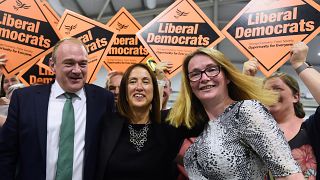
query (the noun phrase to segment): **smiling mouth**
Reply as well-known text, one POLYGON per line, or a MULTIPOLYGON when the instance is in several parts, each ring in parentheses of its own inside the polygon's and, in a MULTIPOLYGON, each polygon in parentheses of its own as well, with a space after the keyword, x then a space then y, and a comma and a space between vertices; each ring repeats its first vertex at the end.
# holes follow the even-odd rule
POLYGON ((210 89, 216 86, 214 85, 206 85, 208 86, 204 86, 199 89, 201 90, 205 90, 210 89))
POLYGON ((142 94, 134 94, 134 97, 139 98, 141 98, 146 97, 142 94))
POLYGON ((69 77, 69 79, 74 80, 82 80, 82 78, 80 77, 69 77))

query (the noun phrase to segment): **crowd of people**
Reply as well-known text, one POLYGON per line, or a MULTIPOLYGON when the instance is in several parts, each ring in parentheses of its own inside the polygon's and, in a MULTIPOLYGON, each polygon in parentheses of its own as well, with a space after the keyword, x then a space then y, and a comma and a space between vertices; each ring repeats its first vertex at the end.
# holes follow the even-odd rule
MULTIPOLYGON (((180 92, 172 107, 167 106, 170 94, 172 93, 171 82, 164 74, 172 68, 171 62, 158 63, 154 70, 142 63, 133 64, 124 72, 110 72, 107 77, 105 88, 86 83, 88 63, 88 54, 84 44, 76 38, 67 38, 59 41, 54 48, 49 64, 56 76, 55 81, 50 84, 33 86, 13 91, 17 85, 13 85, 14 77, 8 80, 2 77, 1 90, 7 94, 1 100, 1 106, 6 105, 7 113, 4 118, 0 134, 0 180, 24 179, 29 180, 81 180, 96 180, 191 179, 197 180, 215 179, 320 179, 316 174, 319 170, 320 154, 320 108, 304 122, 305 114, 300 99, 300 90, 297 81, 287 74, 278 72, 266 78, 254 77, 258 69, 258 61, 252 60, 244 63, 243 72, 239 71, 223 53, 215 49, 199 48, 184 58, 180 92)), ((318 103, 320 102, 320 73, 305 62, 309 48, 302 42, 292 45, 290 63, 318 103)), ((5 65, 7 60, 4 55, 0 55, 0 65, 5 65)))

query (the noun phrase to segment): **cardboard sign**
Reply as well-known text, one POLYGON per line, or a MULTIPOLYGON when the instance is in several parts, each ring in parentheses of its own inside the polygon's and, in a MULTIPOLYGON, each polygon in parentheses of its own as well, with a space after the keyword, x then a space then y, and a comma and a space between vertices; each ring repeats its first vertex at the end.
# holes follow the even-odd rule
POLYGON ((108 54, 104 62, 105 68, 110 71, 114 70, 124 72, 130 65, 142 62, 148 60, 149 54, 147 50, 136 36, 136 34, 142 27, 137 21, 126 9, 122 7, 119 11, 107 24, 108 27, 113 28, 117 32, 117 36, 111 47, 108 52, 108 54))
MULTIPOLYGON (((49 59, 50 59, 52 55, 52 51, 49 52, 51 53, 49 53, 45 56, 41 57, 40 60, 36 63, 41 67, 47 69, 49 71, 51 71, 51 68, 49 66, 49 59)), ((59 23, 60 17, 58 15, 53 9, 47 8, 48 9, 48 13, 49 13, 52 15, 48 17, 48 20, 53 22, 52 23, 57 27, 58 23, 59 23)), ((50 7, 46 1, 43 2, 44 6, 48 6, 50 7)))
POLYGON ((50 53, 46 55, 47 56, 41 58, 37 64, 41 67, 47 70, 52 71, 50 65, 49 61, 52 56, 52 52, 50 52, 50 53))
POLYGON ((263 0, 251 0, 248 4, 223 30, 223 32, 226 36, 234 45, 238 47, 243 54, 250 59, 250 58, 254 57, 258 60, 260 64, 259 68, 265 76, 269 76, 274 72, 288 60, 290 50, 293 44, 299 41, 307 43, 315 37, 320 31, 319 27, 320 17, 319 8, 320 6, 313 1, 309 0, 263 0))
POLYGON ((18 0, 14 1, 4 0, 0 2, 0 52, 6 54, 8 61, 6 65, 1 71, 7 76, 11 76, 17 73, 21 70, 33 64, 50 52, 55 44, 59 41, 60 37, 59 33, 54 22, 55 17, 52 16, 52 8, 47 3, 40 0, 18 0))
POLYGON ((47 20, 56 27, 58 24, 60 19, 59 15, 55 12, 47 1, 41 1, 42 3, 43 8, 44 6, 43 10, 45 13, 46 14, 51 14, 47 16, 46 15, 47 20))
POLYGON ((47 84, 54 80, 55 76, 53 72, 41 67, 37 64, 32 65, 32 66, 21 71, 17 76, 22 83, 26 86, 28 86, 38 84, 47 84))
POLYGON ((148 24, 141 29, 137 34, 138 37, 151 54, 159 61, 170 61, 174 64, 172 69, 167 76, 171 78, 180 71, 184 57, 199 47, 212 47, 221 41, 224 37, 220 31, 192 0, 177 0, 148 24))
POLYGON ((89 56, 88 69, 88 75, 87 82, 92 83, 95 79, 96 74, 97 74, 101 67, 103 60, 107 53, 107 49, 109 49, 115 39, 116 35, 112 29, 103 24, 81 15, 71 11, 66 10, 62 16, 58 25, 58 29, 61 31, 62 36, 67 37, 73 36, 79 39, 86 45, 88 52, 89 56))

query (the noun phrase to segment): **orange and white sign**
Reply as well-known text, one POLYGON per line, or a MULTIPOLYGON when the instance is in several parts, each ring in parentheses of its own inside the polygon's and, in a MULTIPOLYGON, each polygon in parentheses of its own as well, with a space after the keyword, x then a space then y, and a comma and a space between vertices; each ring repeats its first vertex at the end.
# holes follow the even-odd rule
POLYGON ((88 69, 88 77, 87 82, 91 83, 95 80, 96 76, 102 65, 103 60, 106 55, 108 50, 111 46, 116 37, 116 35, 112 29, 101 23, 71 11, 66 10, 59 21, 58 28, 61 32, 62 36, 67 37, 73 36, 79 39, 86 45, 88 52, 89 56, 88 69))
POLYGON ((250 59, 250 58, 254 57, 258 60, 260 64, 259 68, 265 76, 269 76, 285 63, 289 58, 289 53, 293 44, 299 41, 307 43, 315 37, 319 33, 320 11, 319 13, 320 6, 312 0, 252 0, 241 11, 222 31, 225 35, 234 45, 238 47, 243 54, 250 59))
POLYGON ((196 4, 193 0, 177 0, 154 19, 140 30, 137 34, 138 37, 153 57, 154 57, 159 61, 169 61, 173 63, 173 67, 167 76, 171 78, 180 71, 184 57, 199 47, 213 47, 225 37, 220 31, 196 4))
POLYGON ((61 37, 55 23, 56 23, 55 18, 52 14, 52 9, 46 2, 39 0, 19 0, 13 1, 5 0, 0 2, 0 52, 7 55, 8 62, 2 71, 6 76, 11 76, 17 73, 21 70, 37 62, 42 57, 49 53, 61 37))
POLYGON ((108 54, 104 62, 105 68, 108 70, 112 71, 114 70, 124 72, 130 65, 146 61, 150 55, 147 50, 140 41, 137 37, 136 34, 142 27, 138 22, 126 9, 122 7, 119 11, 107 24, 108 27, 115 29, 115 32, 117 32, 117 36, 111 47, 108 52, 108 54))
POLYGON ((23 69, 17 76, 22 83, 26 86, 28 86, 36 84, 48 84, 52 82, 54 80, 55 76, 53 72, 42 67, 37 64, 35 64, 31 66, 31 67, 23 69))

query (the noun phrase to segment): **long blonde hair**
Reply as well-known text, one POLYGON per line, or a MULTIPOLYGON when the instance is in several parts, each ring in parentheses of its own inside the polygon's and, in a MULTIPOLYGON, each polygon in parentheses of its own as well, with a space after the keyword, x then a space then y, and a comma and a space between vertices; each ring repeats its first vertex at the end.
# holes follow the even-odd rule
POLYGON ((189 128, 193 127, 198 123, 209 120, 209 119, 203 106, 199 99, 196 97, 192 91, 188 77, 188 65, 191 59, 195 56, 200 54, 209 56, 213 60, 219 65, 221 66, 221 70, 225 73, 226 78, 230 80, 230 82, 228 85, 228 93, 231 99, 237 101, 253 99, 258 100, 266 105, 271 105, 277 102, 277 94, 269 90, 263 89, 263 79, 255 77, 253 77, 243 74, 232 64, 230 60, 225 57, 224 54, 219 51, 214 49, 204 48, 200 48, 195 51, 187 56, 184 60, 183 65, 183 71, 181 83, 181 90, 173 107, 167 119, 171 125, 177 127, 183 125, 189 128))

